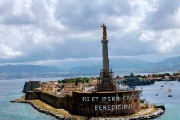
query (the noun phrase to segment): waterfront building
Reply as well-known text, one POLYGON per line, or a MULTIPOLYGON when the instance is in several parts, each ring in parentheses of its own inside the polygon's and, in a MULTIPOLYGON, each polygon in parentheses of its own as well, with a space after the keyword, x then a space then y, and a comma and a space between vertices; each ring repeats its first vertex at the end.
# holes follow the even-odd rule
POLYGON ((28 81, 30 82, 25 82, 23 90, 23 92, 32 91, 35 89, 42 87, 41 86, 41 82, 39 81, 28 81))

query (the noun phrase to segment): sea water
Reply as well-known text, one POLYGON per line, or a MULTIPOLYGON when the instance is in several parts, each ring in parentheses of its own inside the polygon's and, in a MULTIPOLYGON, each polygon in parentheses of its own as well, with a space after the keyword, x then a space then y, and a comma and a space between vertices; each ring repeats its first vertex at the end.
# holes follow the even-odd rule
MULTIPOLYGON (((141 97, 142 98, 144 98, 151 103, 155 103, 164 104, 166 109, 165 113, 161 116, 160 117, 155 119, 156 120, 180 120, 180 87, 180 82, 176 81, 168 81, 170 82, 164 81, 160 81, 162 82, 155 82, 155 84, 148 86, 144 86, 142 87, 143 91, 141 97), (172 97, 168 97, 168 95, 172 95, 172 97), (171 90, 173 91, 170 91, 171 90)), ((138 87, 138 89, 141 89, 141 87, 138 87)))
MULTIPOLYGON (((22 92, 24 84, 26 81, 30 81, 26 79, 18 79, 16 80, 0 80, 0 120, 56 120, 56 118, 49 115, 44 114, 39 112, 33 108, 30 104, 20 103, 10 103, 10 100, 14 99, 19 98, 24 95, 22 92)), ((55 80, 53 77, 53 79, 38 79, 36 80, 46 81, 51 80, 55 80)), ((58 78, 57 80, 61 79, 63 78, 58 78)))
MULTIPOLYGON (((25 81, 29 81, 26 79, 19 79, 17 80, 0 80, 0 120, 56 120, 56 118, 39 112, 32 107, 31 105, 23 103, 11 103, 9 102, 10 100, 18 98, 24 95, 22 92, 23 86, 25 81)), ((155 82, 155 84, 146 86, 140 86, 136 88, 139 89, 143 89, 142 93, 141 98, 145 98, 150 103, 157 103, 164 104, 166 108, 165 114, 154 120, 180 120, 180 113, 179 115, 180 109, 180 82, 176 81, 173 81, 169 82, 155 82), (171 96, 173 97, 168 97, 169 94, 173 95, 171 96), (169 91, 170 88, 173 91, 169 91)), ((55 80, 64 79, 62 78, 54 78, 50 79, 36 79, 42 81, 55 80)))

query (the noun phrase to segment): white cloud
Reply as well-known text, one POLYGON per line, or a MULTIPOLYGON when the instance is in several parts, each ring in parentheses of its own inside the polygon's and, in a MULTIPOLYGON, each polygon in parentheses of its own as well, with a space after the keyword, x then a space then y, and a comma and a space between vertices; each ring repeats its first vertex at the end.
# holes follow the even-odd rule
MULTIPOLYGON (((180 52, 179 30, 180 26, 180 2, 177 0, 168 1, 170 0, 113 0, 113 2, 110 0, 59 0, 0 0, 0 34, 1 56, 2 60, 0 62, 13 62, 42 61, 65 59, 70 58, 76 59, 96 57, 97 58, 101 57, 101 43, 102 33, 100 25, 104 22, 108 28, 109 49, 110 48, 109 52, 111 56, 128 56, 152 54, 165 54, 170 53, 175 54, 180 52), (4 61, 3 58, 7 58, 4 61)), ((49 64, 52 62, 46 62, 49 64)))
POLYGON ((152 41, 156 39, 155 37, 155 33, 152 31, 144 31, 139 38, 140 41, 152 41))
POLYGON ((175 48, 176 48, 180 46, 180 38, 179 33, 180 35, 180 29, 170 29, 170 30, 154 31, 144 31, 141 35, 139 39, 139 40, 143 42, 148 42, 146 43, 150 45, 154 44, 155 45, 157 50, 159 51, 156 51, 164 54, 169 53, 176 53, 175 48))
POLYGON ((8 46, 4 45, 5 44, 0 44, 0 58, 9 59, 7 58, 12 58, 20 56, 21 56, 24 54, 20 51, 14 50, 8 46))

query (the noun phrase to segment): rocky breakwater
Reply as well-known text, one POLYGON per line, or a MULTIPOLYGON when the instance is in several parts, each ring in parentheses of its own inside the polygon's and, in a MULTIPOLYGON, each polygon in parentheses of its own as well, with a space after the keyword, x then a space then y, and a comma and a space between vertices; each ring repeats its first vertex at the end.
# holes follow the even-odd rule
POLYGON ((32 101, 27 102, 29 103, 36 109, 40 112, 44 113, 48 115, 51 115, 59 119, 64 120, 71 120, 71 118, 70 117, 66 117, 62 115, 60 115, 60 114, 53 111, 50 111, 42 108, 32 101))
POLYGON ((160 107, 157 111, 151 114, 147 115, 132 116, 128 117, 121 117, 111 118, 113 117, 107 118, 91 118, 91 120, 140 120, 153 119, 158 117, 164 113, 164 109, 163 111, 160 107))
POLYGON ((31 104, 34 108, 40 112, 56 117, 57 119, 64 120, 143 120, 156 118, 163 114, 164 114, 165 110, 164 111, 161 107, 157 106, 159 107, 153 106, 156 108, 149 108, 145 111, 152 111, 149 109, 153 109, 153 111, 148 113, 144 113, 145 110, 142 109, 139 113, 133 115, 127 116, 120 116, 104 117, 93 117, 81 116, 69 115, 71 114, 67 115, 63 115, 62 112, 57 112, 51 109, 47 109, 44 107, 40 105, 35 101, 31 100, 25 100, 22 98, 14 100, 10 101, 12 102, 25 103, 27 103, 31 104))
POLYGON ((148 115, 144 115, 134 116, 126 117, 128 116, 124 117, 118 117, 112 118, 114 117, 104 118, 99 118, 101 117, 97 118, 91 118, 91 120, 142 120, 153 119, 158 117, 163 114, 164 114, 165 111, 160 108, 158 108, 158 110, 148 115))
POLYGON ((158 108, 158 110, 148 115, 143 115, 131 118, 130 116, 129 120, 143 120, 156 118, 163 114, 164 114, 165 111, 160 108, 158 108))
POLYGON ((33 108, 42 113, 53 116, 54 117, 61 120, 84 120, 84 119, 73 117, 75 116, 65 116, 59 113, 52 110, 48 110, 42 107, 32 100, 26 100, 22 98, 18 98, 20 99, 15 99, 10 101, 10 102, 23 103, 27 103, 31 105, 32 105, 33 108))

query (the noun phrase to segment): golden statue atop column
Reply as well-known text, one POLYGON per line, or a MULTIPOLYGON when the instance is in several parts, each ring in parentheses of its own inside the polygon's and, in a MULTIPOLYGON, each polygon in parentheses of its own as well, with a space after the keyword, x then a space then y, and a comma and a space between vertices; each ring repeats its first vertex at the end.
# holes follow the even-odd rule
POLYGON ((107 29, 106 25, 104 23, 100 26, 103 28, 103 34, 102 38, 103 40, 107 40, 107 33, 106 29, 107 29))

